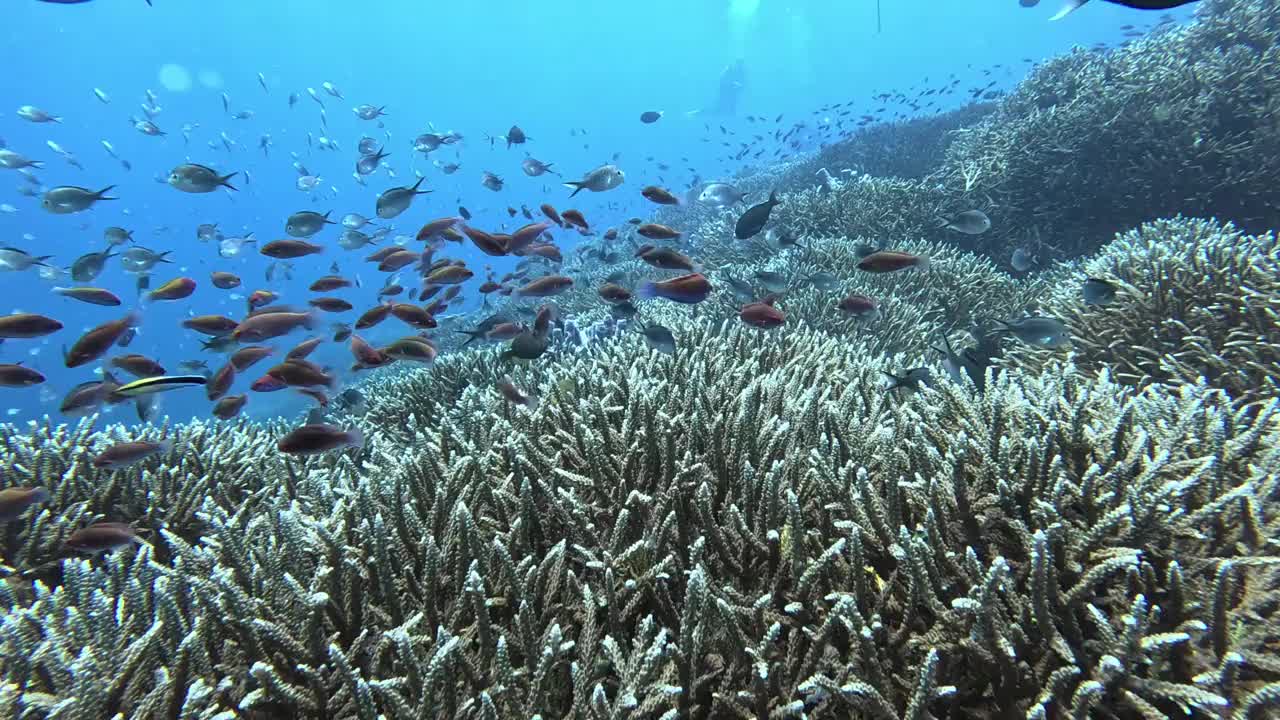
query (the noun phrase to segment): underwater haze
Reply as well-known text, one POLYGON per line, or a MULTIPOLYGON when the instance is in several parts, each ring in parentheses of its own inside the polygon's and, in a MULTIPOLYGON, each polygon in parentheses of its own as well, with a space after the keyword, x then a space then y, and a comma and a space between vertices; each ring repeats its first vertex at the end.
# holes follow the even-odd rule
POLYGON ((1276 720, 1280 711, 1280 0, 651 0, 647 2, 332 2, 289 0, 7 0, 0 60, 0 508, 0 718, 111 720, 1276 720))
MULTIPOLYGON (((1118 25, 1150 18, 1103 3, 1060 23, 1048 23, 1046 8, 1020 12, 995 3, 885 4, 878 22, 874 0, 847 3, 754 1, 619 3, 604 11, 591 2, 465 4, 442 12, 409 2, 370 5, 300 2, 202 4, 108 0, 68 6, 24 0, 11 7, 0 88, 13 105, 0 120, 0 135, 10 148, 44 164, 29 183, 9 170, 3 242, 65 268, 84 253, 104 251, 107 227, 126 228, 137 246, 172 254, 148 273, 151 287, 181 276, 197 281, 195 293, 180 301, 146 303, 116 254, 92 285, 113 291, 124 304, 108 309, 52 294, 51 288, 76 284, 64 275, 43 280, 36 269, 3 274, 7 312, 39 312, 63 323, 62 332, 36 340, 10 340, 0 347, 0 360, 23 363, 48 378, 41 386, 4 390, 4 407, 17 419, 56 413, 65 391, 93 378, 96 365, 62 368, 61 349, 92 327, 139 309, 142 319, 127 352, 149 356, 174 375, 183 361, 202 361, 216 371, 224 356, 202 351, 203 335, 178 326, 186 316, 212 314, 239 318, 251 290, 268 289, 288 305, 306 306, 308 284, 335 266, 365 287, 344 293, 356 309, 322 317, 317 333, 370 307, 384 276, 362 260, 369 251, 413 236, 422 220, 469 210, 480 227, 511 229, 522 222, 505 209, 567 202, 557 176, 525 177, 519 163, 529 153, 568 180, 612 159, 629 175, 625 192, 574 198, 595 225, 618 225, 647 209, 639 187, 664 184, 682 197, 690 186, 816 149, 854 131, 854 122, 820 128, 833 119, 829 104, 852 100, 853 117, 883 106, 872 94, 959 81, 958 90, 921 107, 893 106, 881 119, 919 116, 953 108, 970 100, 969 88, 1008 89, 1039 60, 1078 45, 1124 41, 1118 25), (329 225, 312 239, 327 247, 324 253, 290 262, 292 279, 265 278, 272 260, 257 253, 265 242, 283 237, 287 217, 299 210, 374 216, 374 200, 383 189, 413 182, 422 175, 429 194, 387 226, 389 233, 378 245, 352 252, 334 245, 343 226, 329 225), (77 214, 54 216, 17 190, 58 186, 111 187, 117 199, 77 214), (231 173, 237 190, 188 195, 159 182, 184 161, 231 173), (715 104, 722 69, 740 59, 746 74, 734 114, 687 114, 715 104), (358 184, 352 174, 360 138, 371 137, 389 153, 381 168, 358 184), (234 258, 219 257, 217 243, 195 239, 203 222, 229 237, 256 237, 234 258), (465 139, 427 155, 413 150, 413 138, 430 129, 458 131, 465 139), (769 119, 768 130, 806 123, 794 147, 758 135, 747 114, 769 119), (147 91, 155 92, 159 136, 142 135, 129 120, 142 117, 147 91), (32 105, 61 117, 60 123, 31 123, 13 114, 19 105, 32 105), (208 284, 212 270, 236 273, 244 284, 228 292, 208 284), (296 190, 296 163, 322 181, 310 192, 296 190), (500 138, 514 123, 532 139, 509 150, 500 138), (367 122, 351 111, 362 103, 385 108, 386 116, 367 122), (506 187, 494 194, 480 185, 485 170, 504 178, 506 187), (746 159, 725 153, 725 140, 750 144, 746 159), (644 110, 665 110, 662 121, 648 126, 636 119, 644 110), (75 156, 80 168, 50 150, 49 141, 75 156), (445 176, 432 162, 460 164, 457 173, 445 176), (335 142, 333 151, 320 148, 322 136, 335 142), (329 81, 343 98, 324 92, 329 81)), ((477 272, 449 313, 478 312, 477 288, 488 265, 501 276, 515 264, 459 247, 450 254, 471 264, 477 272)), ((252 394, 244 412, 259 417, 303 411, 313 401, 285 392, 252 394)), ((158 411, 177 419, 208 414, 198 388, 164 395, 158 411)), ((345 366, 349 353, 339 344, 325 344, 311 358, 322 365, 345 366)), ((572 253, 575 233, 560 233, 561 252, 572 253)), ((393 339, 385 328, 372 339, 393 339)))

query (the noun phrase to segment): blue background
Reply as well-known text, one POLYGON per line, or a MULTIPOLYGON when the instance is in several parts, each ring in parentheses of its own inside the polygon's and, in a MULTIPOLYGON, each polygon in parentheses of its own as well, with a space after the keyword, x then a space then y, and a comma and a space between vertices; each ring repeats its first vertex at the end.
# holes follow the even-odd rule
MULTIPOLYGON (((877 34, 875 0, 809 0, 483 1, 454 4, 385 0, 374 2, 318 2, 310 0, 153 0, 104 0, 72 6, 9 0, 0 47, 0 135, 11 149, 46 163, 38 175, 46 186, 68 184, 97 189, 114 183, 119 200, 76 215, 52 216, 15 190, 25 182, 14 170, 0 170, 0 201, 17 209, 0 215, 0 244, 53 256, 63 268, 81 254, 104 248, 103 229, 116 224, 133 230, 138 245, 172 251, 175 264, 158 267, 151 286, 185 274, 201 283, 189 300, 147 306, 141 332, 128 351, 149 354, 176 373, 179 360, 204 358, 216 370, 222 357, 199 352, 200 336, 178 325, 189 314, 243 315, 243 296, 259 286, 280 293, 282 302, 305 305, 308 284, 338 261, 345 276, 360 275, 365 289, 335 292, 356 304, 356 312, 322 319, 350 321, 371 304, 384 276, 362 260, 374 247, 351 252, 336 247, 340 227, 331 226, 313 240, 328 246, 324 254, 296 261, 293 282, 267 284, 263 274, 270 260, 250 248, 230 261, 194 237, 197 224, 215 221, 226 235, 254 232, 260 243, 284 237, 285 218, 300 209, 374 215, 374 198, 387 187, 412 183, 419 170, 433 191, 393 223, 397 233, 412 236, 423 221, 469 208, 482 229, 515 228, 505 209, 549 201, 564 209, 568 193, 554 176, 526 178, 518 167, 526 151, 572 178, 620 153, 618 164, 629 174, 623 193, 581 194, 572 202, 601 228, 650 209, 637 191, 654 182, 682 192, 694 167, 705 181, 726 176, 737 168, 704 139, 709 118, 685 114, 712 101, 723 66, 743 58, 748 79, 737 119, 713 119, 748 138, 744 114, 787 115, 783 128, 824 104, 858 99, 857 111, 874 109, 871 93, 937 87, 955 73, 963 89, 987 83, 986 68, 1007 90, 1035 60, 1098 42, 1119 43, 1123 24, 1150 25, 1159 17, 1095 1, 1062 22, 1048 23, 1056 3, 1022 10, 1015 0, 883 2, 883 31, 877 34), (387 106, 388 157, 398 179, 381 170, 363 188, 351 178, 362 134, 381 139, 383 130, 351 112, 361 103, 387 106), (240 173, 237 194, 186 195, 152 179, 189 160, 240 173), (130 127, 148 88, 158 93, 165 138, 146 137, 130 127), (427 126, 463 133, 465 142, 423 158, 409 145, 427 126), (168 62, 188 68, 194 84, 184 93, 165 89, 157 73, 168 62), (314 195, 297 191, 290 150, 323 182, 314 195), (532 138, 523 148, 491 147, 483 135, 501 136, 516 123, 532 138), (61 124, 30 124, 14 112, 27 103, 64 117, 61 124), (215 290, 207 279, 213 269, 236 272, 246 283, 236 291, 215 290), (306 133, 336 139, 342 151, 307 150, 306 133), (75 154, 86 168, 75 169, 49 150, 47 139, 75 154), (236 110, 254 110, 252 120, 233 120, 222 111, 223 90, 236 110), (499 194, 479 186, 484 169, 508 181, 499 194), (128 173, 99 144, 105 138, 134 166, 128 173), (308 86, 325 100, 329 131, 325 133, 308 86), (643 126, 637 116, 649 108, 667 111, 660 123, 643 126), (233 152, 207 147, 224 131, 238 143, 233 152), (430 164, 432 159, 463 165, 448 177, 430 164), (325 80, 342 89, 345 101, 322 93, 325 80), (257 148, 264 132, 273 137, 269 158, 257 148), (185 147, 180 128, 199 123, 185 147), (221 75, 221 83, 201 84, 208 70, 221 75), (110 94, 110 105, 93 97, 94 86, 110 94), (265 74, 271 92, 258 87, 258 72, 265 74), (295 109, 285 102, 291 91, 300 94, 295 109), (667 162, 673 171, 660 173, 653 162, 667 162)), ((124 314, 125 308, 99 308, 55 295, 35 272, 0 273, 0 312, 37 311, 62 320, 65 330, 37 340, 9 340, 0 346, 0 362, 24 361, 49 376, 45 386, 0 390, 0 410, 19 420, 53 412, 67 388, 94 377, 94 366, 64 369, 60 351, 89 327, 124 314)), ((247 414, 294 413, 312 403, 292 392, 252 394, 247 414)), ((167 395, 163 408, 171 416, 207 415, 209 405, 200 391, 167 395)), ((96 283, 134 303, 134 282, 114 259, 96 283)), ((446 254, 465 259, 477 271, 487 264, 504 273, 515 263, 451 245, 446 254)), ((313 359, 344 366, 351 361, 345 348, 328 343, 313 359)), ((385 327, 367 336, 376 341, 409 334, 406 327, 385 327)), ((268 366, 265 361, 237 383, 236 393, 268 366)), ((575 236, 556 234, 566 257, 575 236)), ((297 334, 276 343, 285 349, 305 336, 297 334)), ((947 98, 951 107, 968 99, 963 91, 947 98)), ((132 421, 127 404, 116 413, 132 421)))

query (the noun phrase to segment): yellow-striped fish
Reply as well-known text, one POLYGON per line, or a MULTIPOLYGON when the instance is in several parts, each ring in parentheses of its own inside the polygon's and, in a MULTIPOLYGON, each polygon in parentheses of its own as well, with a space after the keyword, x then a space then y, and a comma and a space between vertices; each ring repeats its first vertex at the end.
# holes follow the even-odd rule
POLYGON ((121 385, 113 390, 111 394, 113 398, 117 400, 136 397, 180 388, 206 385, 207 379, 201 375, 178 375, 176 376, 158 376, 143 378, 121 385))

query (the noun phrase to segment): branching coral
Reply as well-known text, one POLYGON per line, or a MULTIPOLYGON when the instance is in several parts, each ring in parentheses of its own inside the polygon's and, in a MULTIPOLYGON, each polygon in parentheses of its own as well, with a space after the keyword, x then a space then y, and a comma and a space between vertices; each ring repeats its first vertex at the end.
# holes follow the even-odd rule
MULTIPOLYGON (((1280 382, 1280 246, 1273 235, 1252 236, 1213 221, 1180 218, 1153 222, 1120 236, 1069 274, 1060 274, 1042 303, 1042 312, 1066 320, 1073 335, 1078 366, 1087 372, 1109 367, 1117 379, 1128 384, 1193 383, 1203 376, 1210 385, 1226 390, 1233 398, 1252 401, 1276 396, 1280 382), (1079 289, 1088 277, 1104 279, 1120 287, 1115 302, 1106 306, 1087 306, 1079 289)), ((1024 361, 1035 363, 1036 354, 1023 354, 1024 361)))
POLYGON ((981 243, 992 255, 1004 258, 1035 234, 1055 257, 1070 257, 1094 251, 1102 238, 1146 221, 1179 213, 1220 216, 1255 232, 1280 224, 1280 196, 1273 181, 1280 164, 1280 5, 1273 0, 1215 0, 1205 3, 1195 22, 1110 52, 1080 50, 1042 64, 1003 100, 993 115, 961 131, 948 150, 947 160, 930 181, 944 185, 959 211, 975 206, 988 210, 996 223, 981 243))
POLYGON ((361 457, 323 459, 292 467, 291 480, 225 476, 201 504, 202 536, 195 540, 164 529, 138 550, 66 563, 60 587, 5 592, 0 635, 7 700, 19 716, 48 717, 58 705, 86 716, 274 716, 342 718, 520 716, 714 717, 863 712, 891 718, 962 713, 1035 715, 1100 704, 1143 712, 1241 701, 1276 676, 1258 643, 1273 611, 1262 605, 1240 614, 1237 584, 1254 582, 1274 560, 1274 520, 1260 501, 1277 493, 1276 407, 1247 415, 1204 386, 1187 386, 1178 394, 1130 394, 1104 377, 1084 380, 1069 370, 1003 375, 982 394, 951 383, 902 399, 882 392, 875 375, 888 367, 822 332, 770 335, 689 324, 677 328, 682 349, 672 358, 627 340, 515 373, 518 383, 543 395, 537 410, 507 405, 485 384, 492 362, 395 376, 371 394, 369 418, 395 418, 361 457), (414 415, 424 396, 441 402, 429 417, 414 415), (475 383, 451 398, 463 376, 475 383))

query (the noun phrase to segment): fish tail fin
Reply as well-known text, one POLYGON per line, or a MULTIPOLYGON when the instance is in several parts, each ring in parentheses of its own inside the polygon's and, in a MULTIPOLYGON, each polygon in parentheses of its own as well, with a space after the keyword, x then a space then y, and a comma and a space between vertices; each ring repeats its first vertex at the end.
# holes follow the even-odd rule
POLYGON ((410 189, 416 194, 423 194, 432 191, 419 191, 419 187, 424 181, 426 177, 419 177, 417 181, 410 189))
POLYGON ((458 330, 457 333, 468 335, 469 339, 462 344, 462 347, 465 347, 476 340, 484 336, 485 332, 481 331, 458 330))
POLYGON ((359 449, 364 447, 366 439, 362 431, 358 427, 354 427, 347 431, 347 439, 350 445, 359 449))
POLYGON ((1061 20, 1085 4, 1089 0, 1068 0, 1058 12, 1049 19, 1050 22, 1061 20))
POLYGON ((646 282, 639 287, 636 293, 641 299, 652 299, 658 297, 658 291, 656 283, 650 282, 646 282))
POLYGON ((770 191, 768 202, 772 205, 780 204, 780 201, 778 199, 776 189, 770 191))
POLYGON ((579 192, 583 189, 584 185, 583 183, 575 181, 568 181, 563 184, 567 187, 574 188, 573 192, 568 196, 571 198, 575 196, 579 192))
POLYGON ((906 377, 900 377, 887 371, 882 370, 881 373, 885 376, 890 379, 890 383, 886 388, 886 392, 890 392, 906 385, 906 377))
POLYGON ((234 191, 238 191, 238 188, 230 184, 229 180, 237 175, 239 172, 234 172, 224 176, 219 176, 218 181, 218 185, 228 188, 234 191))
POLYGON ((926 271, 931 267, 931 262, 929 258, 924 256, 919 256, 916 264, 916 268, 921 271, 926 271))
POLYGON ((117 186, 113 185, 110 185, 95 193, 95 200, 117 200, 120 198, 111 197, 107 197, 105 194, 112 190, 117 186))

